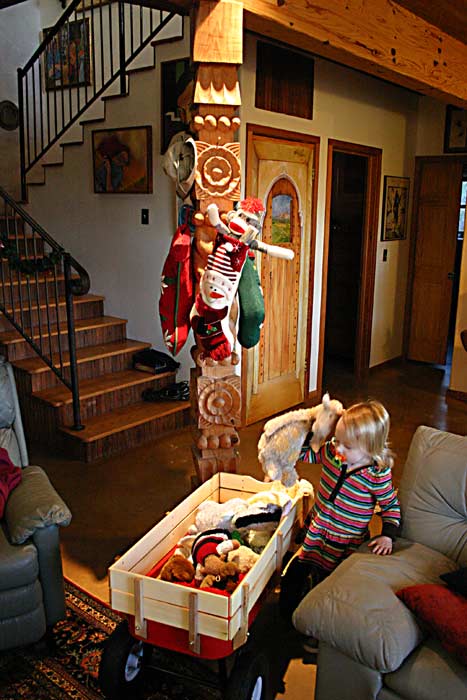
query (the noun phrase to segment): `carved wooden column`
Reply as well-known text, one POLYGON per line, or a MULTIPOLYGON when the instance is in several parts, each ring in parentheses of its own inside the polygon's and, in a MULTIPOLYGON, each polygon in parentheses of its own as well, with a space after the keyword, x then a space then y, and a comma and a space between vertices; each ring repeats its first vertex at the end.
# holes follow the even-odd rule
MULTIPOLYGON (((200 280, 208 264, 208 258, 213 252, 217 231, 210 223, 206 212, 209 205, 215 203, 221 214, 233 209, 234 203, 240 199, 241 176, 240 145, 234 138, 240 123, 237 113, 240 102, 237 66, 242 63, 242 2, 235 0, 200 0, 195 17, 193 60, 197 68, 194 97, 195 111, 193 127, 197 134, 197 163, 195 193, 197 204, 195 216, 194 257, 196 288, 198 294, 200 280)), ((204 481, 218 471, 237 471, 240 457, 237 448, 239 441, 237 429, 240 423, 241 407, 240 375, 234 374, 239 355, 233 350, 221 359, 214 359, 209 352, 199 330, 194 326, 196 345, 192 352, 196 367, 192 372, 192 395, 197 397, 196 417, 197 423, 196 443, 193 449, 194 461, 199 480, 204 481)), ((230 330, 235 340, 236 304, 235 300, 230 310, 230 330)), ((205 340, 217 325, 204 323, 203 330, 205 340)))

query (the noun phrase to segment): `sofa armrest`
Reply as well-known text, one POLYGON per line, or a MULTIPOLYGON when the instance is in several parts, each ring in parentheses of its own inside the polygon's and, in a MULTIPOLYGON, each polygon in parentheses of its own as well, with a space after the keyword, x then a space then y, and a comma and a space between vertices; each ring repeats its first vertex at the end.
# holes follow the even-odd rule
POLYGON ((71 512, 54 488, 44 470, 36 465, 22 469, 22 481, 10 494, 6 504, 5 513, 5 518, 11 542, 15 544, 21 544, 34 534, 38 528, 45 528, 52 525, 67 526, 71 520, 71 512))
POLYGON ((294 626, 304 634, 314 636, 330 645, 360 664, 383 673, 394 671, 423 639, 423 634, 411 612, 394 594, 398 589, 417 583, 439 583, 439 574, 457 568, 454 562, 442 554, 422 545, 398 539, 393 554, 387 557, 371 554, 360 552, 354 554, 338 566, 336 570, 306 596, 295 611, 293 617, 294 626))

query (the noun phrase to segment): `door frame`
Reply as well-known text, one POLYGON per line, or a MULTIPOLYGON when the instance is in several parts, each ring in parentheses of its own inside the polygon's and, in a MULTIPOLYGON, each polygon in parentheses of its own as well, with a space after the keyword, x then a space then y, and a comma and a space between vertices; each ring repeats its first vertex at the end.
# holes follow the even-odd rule
MULTIPOLYGON (((252 123, 247 123, 246 128, 246 174, 245 189, 246 193, 250 192, 252 187, 250 170, 248 166, 252 159, 253 140, 254 136, 279 139, 286 142, 313 144, 313 174, 312 189, 310 242, 311 246, 309 259, 308 280, 308 302, 307 306, 305 364, 303 395, 305 401, 310 398, 309 390, 310 374, 310 357, 311 347, 310 343, 313 305, 313 298, 316 240, 318 189, 318 176, 320 137, 308 134, 293 132, 252 123)), ((246 399, 248 387, 248 378, 249 364, 248 360, 249 350, 242 348, 242 355, 241 375, 242 403, 241 420, 242 426, 246 425, 246 399)), ((316 390, 312 396, 319 395, 316 390)))
POLYGON ((328 146, 323 256, 320 335, 319 342, 318 377, 319 394, 322 394, 322 381, 324 358, 329 249, 333 169, 333 155, 335 151, 366 157, 368 162, 367 179, 367 189, 360 269, 361 278, 355 350, 354 373, 356 379, 362 379, 368 374, 369 368, 374 298, 375 276, 377 246, 379 238, 379 221, 381 185, 382 149, 333 139, 328 139, 328 146))
MULTIPOLYGON (((418 234, 417 235, 418 223, 418 205, 421 182, 421 171, 423 164, 429 162, 431 163, 453 161, 460 161, 465 167, 467 164, 467 154, 459 154, 457 155, 415 156, 414 186, 412 204, 412 211, 410 231, 410 242, 408 268, 408 283, 405 308, 404 319, 403 350, 403 358, 407 359, 409 347, 413 291, 415 262, 418 234)), ((464 236, 464 246, 465 244, 465 234, 464 236)), ((459 207, 460 205, 460 196, 459 198, 459 207)))

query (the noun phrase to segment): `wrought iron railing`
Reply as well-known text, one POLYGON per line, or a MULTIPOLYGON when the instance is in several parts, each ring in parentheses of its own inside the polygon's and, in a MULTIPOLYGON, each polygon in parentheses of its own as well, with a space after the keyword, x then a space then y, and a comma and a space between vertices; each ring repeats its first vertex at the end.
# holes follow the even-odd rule
POLYGON ((74 429, 79 430, 83 427, 81 423, 73 301, 73 297, 87 294, 90 286, 89 276, 82 266, 68 253, 20 206, 0 186, 0 310, 15 328, 71 392, 73 403, 74 429))
POLYGON ((18 68, 18 94, 20 129, 20 151, 22 198, 26 201, 26 176, 44 155, 108 88, 119 77, 121 95, 126 93, 126 69, 136 57, 175 17, 175 13, 144 6, 143 0, 130 1, 114 0, 104 4, 101 0, 73 0, 54 26, 44 31, 45 37, 24 68, 18 68))

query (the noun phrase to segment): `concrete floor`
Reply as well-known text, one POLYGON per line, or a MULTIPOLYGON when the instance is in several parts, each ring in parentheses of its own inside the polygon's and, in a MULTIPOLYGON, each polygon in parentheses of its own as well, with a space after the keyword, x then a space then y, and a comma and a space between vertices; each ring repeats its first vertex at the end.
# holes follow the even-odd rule
MULTIPOLYGON (((121 456, 102 460, 94 464, 87 464, 45 454, 43 450, 30 448, 30 462, 42 465, 73 513, 72 525, 62 531, 62 544, 64 575, 102 600, 108 600, 107 568, 119 554, 124 552, 178 503, 190 493, 195 472, 191 456, 192 435, 188 428, 121 456)), ((444 368, 407 363, 396 363, 372 371, 367 381, 357 383, 344 371, 338 369, 328 370, 323 387, 346 405, 368 397, 378 398, 387 406, 392 418, 391 443, 397 455, 393 478, 397 486, 410 441, 417 425, 424 424, 463 434, 467 433, 467 403, 446 398, 448 375, 444 368)), ((298 654, 284 671, 285 692, 276 694, 276 698, 313 698, 316 666, 304 663, 298 654)), ((257 460, 257 444, 263 424, 256 424, 240 430, 241 472, 262 480, 263 476, 257 460)), ((316 485, 319 478, 319 466, 302 464, 299 475, 316 485)))

